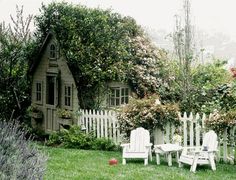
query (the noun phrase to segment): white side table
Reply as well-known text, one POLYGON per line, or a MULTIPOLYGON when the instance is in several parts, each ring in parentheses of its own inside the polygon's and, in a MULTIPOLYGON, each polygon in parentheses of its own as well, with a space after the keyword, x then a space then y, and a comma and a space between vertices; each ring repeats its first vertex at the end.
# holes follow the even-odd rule
POLYGON ((182 146, 181 146, 177 144, 173 144, 167 143, 169 144, 164 144, 154 145, 154 149, 156 156, 156 161, 158 166, 160 163, 160 155, 167 155, 168 165, 168 166, 172 166, 172 153, 176 153, 176 158, 178 163, 179 157, 179 152, 182 151, 182 146))

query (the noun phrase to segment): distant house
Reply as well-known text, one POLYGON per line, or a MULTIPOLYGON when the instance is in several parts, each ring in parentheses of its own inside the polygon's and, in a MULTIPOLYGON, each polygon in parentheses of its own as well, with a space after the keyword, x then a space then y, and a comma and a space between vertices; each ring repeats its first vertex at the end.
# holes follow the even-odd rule
MULTIPOLYGON (((78 95, 77 97, 78 92, 75 78, 68 65, 64 55, 60 49, 59 44, 55 37, 52 33, 49 33, 43 43, 39 51, 38 55, 30 69, 30 73, 32 77, 32 104, 38 108, 41 112, 43 116, 38 119, 33 117, 32 122, 43 130, 47 132, 60 129, 60 124, 69 125, 76 122, 71 119, 61 121, 58 113, 58 109, 62 109, 67 111, 76 112, 80 109, 79 104, 78 95)), ((104 107, 113 107, 128 103, 129 99, 129 95, 131 94, 130 89, 128 85, 117 82, 107 82, 107 90, 110 89, 102 102, 104 107)))

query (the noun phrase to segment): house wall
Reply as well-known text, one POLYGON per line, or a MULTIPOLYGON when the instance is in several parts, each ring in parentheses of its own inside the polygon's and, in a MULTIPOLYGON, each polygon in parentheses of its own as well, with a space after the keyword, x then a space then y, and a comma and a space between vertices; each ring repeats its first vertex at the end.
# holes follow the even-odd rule
POLYGON ((59 119, 57 113, 57 108, 61 108, 68 109, 74 112, 78 111, 79 105, 77 95, 77 90, 75 82, 73 77, 66 62, 65 57, 57 50, 57 60, 50 61, 49 56, 49 52, 50 54, 49 47, 51 43, 57 44, 56 40, 52 36, 52 38, 46 46, 47 46, 41 56, 40 61, 35 70, 33 74, 32 93, 32 103, 36 105, 43 113, 43 119, 39 121, 32 119, 33 126, 36 126, 47 132, 53 131, 59 129, 59 119), (49 105, 47 102, 47 76, 51 76, 55 77, 56 81, 56 89, 55 93, 57 103, 53 105, 49 105), (70 85, 72 89, 72 97, 71 95, 72 102, 72 107, 65 106, 65 98, 64 96, 65 92, 64 85, 70 85), (36 99, 36 82, 42 82, 42 101, 37 103, 36 99))

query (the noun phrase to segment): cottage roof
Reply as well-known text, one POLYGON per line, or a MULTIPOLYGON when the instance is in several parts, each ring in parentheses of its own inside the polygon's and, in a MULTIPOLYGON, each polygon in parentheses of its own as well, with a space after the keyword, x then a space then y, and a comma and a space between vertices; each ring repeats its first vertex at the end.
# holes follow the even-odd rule
POLYGON ((37 54, 33 60, 32 64, 29 70, 29 74, 33 74, 38 65, 40 61, 40 59, 42 56, 46 48, 48 43, 51 39, 53 37, 53 33, 51 32, 49 32, 43 42, 37 54))

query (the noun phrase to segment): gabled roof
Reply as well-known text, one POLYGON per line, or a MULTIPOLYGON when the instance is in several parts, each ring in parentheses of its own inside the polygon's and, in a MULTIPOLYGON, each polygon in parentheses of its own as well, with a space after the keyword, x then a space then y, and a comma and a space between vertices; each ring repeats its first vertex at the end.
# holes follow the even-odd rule
POLYGON ((42 58, 43 53, 45 50, 49 41, 50 41, 53 36, 54 35, 50 32, 49 32, 46 37, 41 47, 40 46, 40 51, 39 49, 38 53, 33 60, 33 62, 29 70, 29 74, 30 74, 32 75, 37 67, 40 61, 41 56, 42 58))

